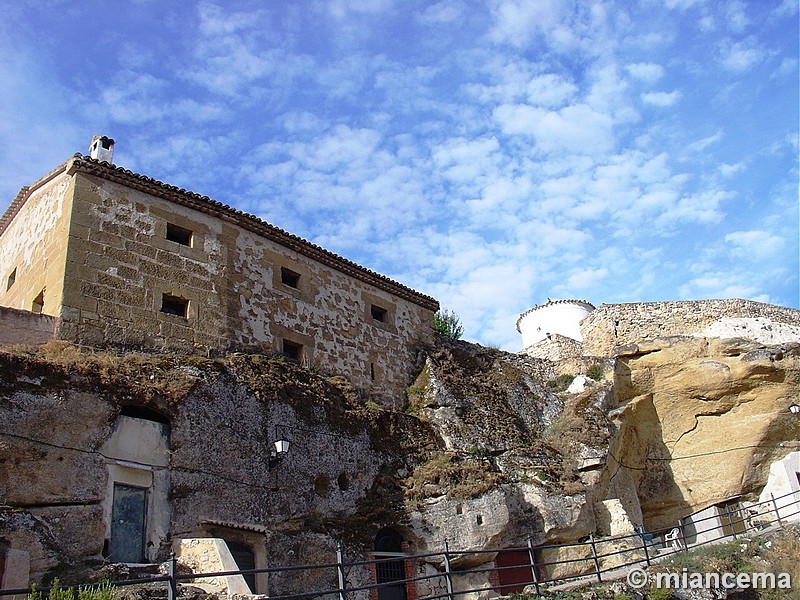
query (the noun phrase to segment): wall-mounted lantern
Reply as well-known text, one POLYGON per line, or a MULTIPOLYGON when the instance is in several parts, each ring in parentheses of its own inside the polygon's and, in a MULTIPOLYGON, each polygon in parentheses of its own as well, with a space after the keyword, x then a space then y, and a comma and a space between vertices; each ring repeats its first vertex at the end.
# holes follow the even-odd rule
POLYGON ((789 410, 792 414, 796 414, 800 413, 800 405, 796 404, 797 403, 793 403, 789 406, 789 410))
POLYGON ((271 468, 275 466, 285 457, 289 450, 290 444, 289 440, 288 440, 283 437, 279 437, 273 444, 270 453, 269 467, 271 468))

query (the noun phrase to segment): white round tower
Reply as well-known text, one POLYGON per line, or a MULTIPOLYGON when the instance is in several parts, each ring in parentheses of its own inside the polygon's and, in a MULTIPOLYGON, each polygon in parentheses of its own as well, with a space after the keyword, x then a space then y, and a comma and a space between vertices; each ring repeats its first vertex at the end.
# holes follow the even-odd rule
POLYGON ((559 300, 553 301, 548 299, 547 303, 533 307, 520 315, 516 323, 516 330, 522 334, 523 342, 523 348, 527 348, 545 339, 552 334, 557 334, 581 342, 580 322, 596 308, 590 303, 583 300, 559 300))

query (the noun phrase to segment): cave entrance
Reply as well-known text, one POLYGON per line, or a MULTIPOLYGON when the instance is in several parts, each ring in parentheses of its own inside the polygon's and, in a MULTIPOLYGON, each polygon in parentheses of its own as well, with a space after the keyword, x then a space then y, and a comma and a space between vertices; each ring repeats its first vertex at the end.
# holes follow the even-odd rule
POLYGON ((405 563, 402 545, 402 536, 395 530, 387 527, 380 530, 376 536, 374 557, 377 561, 375 565, 376 583, 381 584, 378 593, 378 600, 406 600, 405 571, 405 563))

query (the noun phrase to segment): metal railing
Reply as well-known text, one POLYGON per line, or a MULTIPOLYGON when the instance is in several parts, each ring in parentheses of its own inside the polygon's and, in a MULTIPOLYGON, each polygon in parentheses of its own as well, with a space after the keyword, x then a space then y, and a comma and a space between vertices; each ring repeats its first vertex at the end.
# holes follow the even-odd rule
MULTIPOLYGON (((328 582, 319 588, 268 596, 272 600, 316 599, 351 600, 375 597, 379 589, 400 586, 413 591, 407 596, 422 600, 452 600, 469 593, 492 591, 507 594, 531 586, 538 596, 545 587, 581 579, 600 582, 614 578, 611 574, 636 565, 651 564, 673 554, 704 545, 738 537, 749 532, 760 532, 800 515, 800 491, 790 493, 741 508, 717 507, 726 511, 697 519, 698 512, 678 520, 677 527, 654 531, 599 538, 590 535, 588 541, 566 544, 534 546, 530 540, 524 547, 480 550, 451 550, 446 541, 442 552, 407 554, 345 562, 342 547, 337 547, 335 563, 187 574, 178 573, 174 554, 168 562, 168 572, 163 575, 110 582, 113 587, 163 583, 167 589, 168 600, 176 600, 180 585, 208 578, 262 574, 275 579, 270 586, 290 589, 305 577, 293 578, 313 571, 326 573, 328 582), (406 578, 379 582, 382 564, 403 561, 406 578), (477 588, 457 589, 467 576, 486 574, 487 585, 477 588), (527 556, 526 562, 497 566, 495 559, 501 552, 527 556), (546 561, 540 557, 549 552, 557 553, 570 548, 583 557, 546 561), (548 578, 544 574, 557 568, 571 573, 548 578), (514 571, 514 582, 504 582, 504 574, 514 571), (420 572, 423 566, 433 569, 433 573, 420 572), (362 581, 351 582, 347 576, 351 574, 362 581), (458 564, 473 564, 479 566, 459 568, 458 564), (287 575, 293 577, 291 581, 278 581, 287 575)), ((45 598, 49 588, 0 589, 0 596, 22 595, 37 591, 45 598)), ((80 587, 93 584, 62 586, 72 590, 76 599, 80 587)))

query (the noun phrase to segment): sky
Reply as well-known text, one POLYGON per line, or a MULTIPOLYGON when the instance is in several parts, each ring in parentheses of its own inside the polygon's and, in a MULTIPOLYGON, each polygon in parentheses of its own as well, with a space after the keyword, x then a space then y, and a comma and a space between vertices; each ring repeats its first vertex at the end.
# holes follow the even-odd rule
POLYGON ((519 314, 550 299, 584 299, 594 304, 738 297, 792 307, 800 307, 798 183, 798 0, 584 0, 445 0, 181 1, 17 0, 4 6, 0 32, 0 211, 19 191, 77 152, 86 153, 93 134, 115 138, 114 164, 232 205, 435 298, 461 318, 465 339, 517 352, 523 342, 514 325, 519 314))

